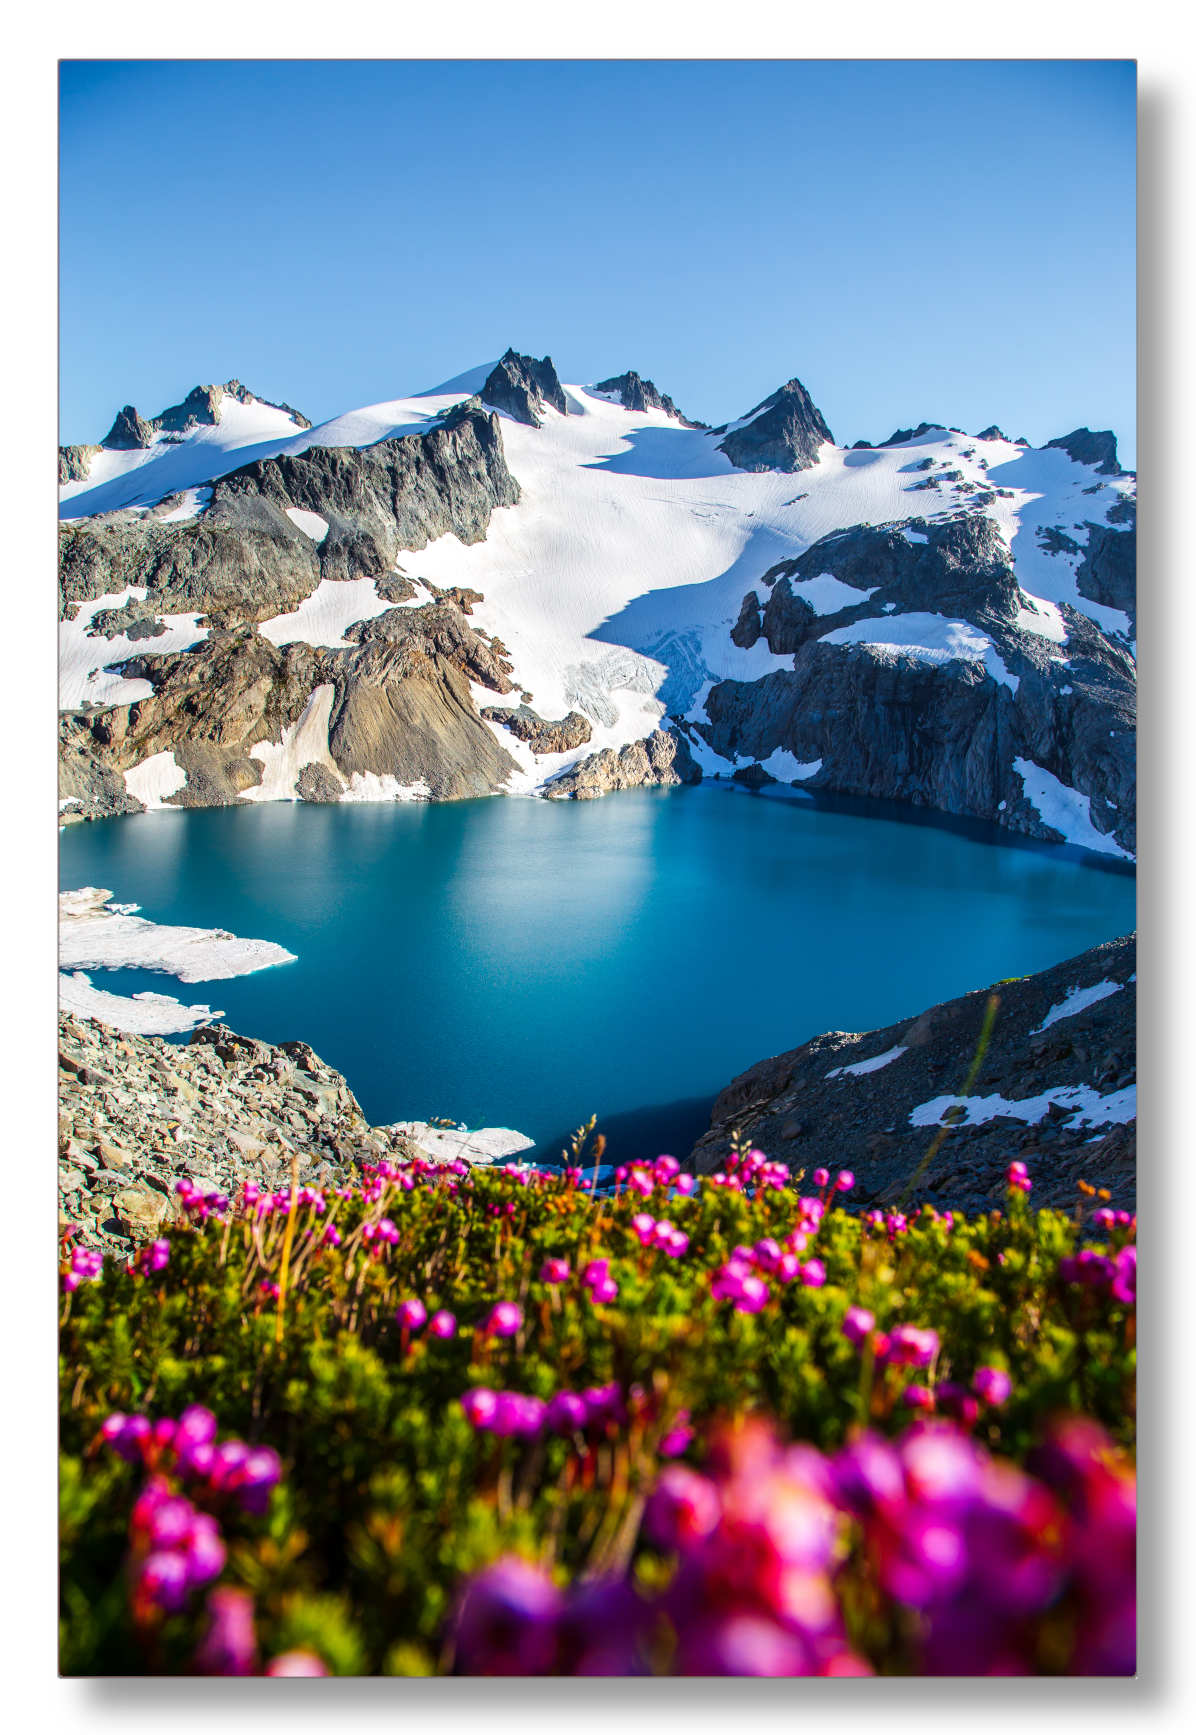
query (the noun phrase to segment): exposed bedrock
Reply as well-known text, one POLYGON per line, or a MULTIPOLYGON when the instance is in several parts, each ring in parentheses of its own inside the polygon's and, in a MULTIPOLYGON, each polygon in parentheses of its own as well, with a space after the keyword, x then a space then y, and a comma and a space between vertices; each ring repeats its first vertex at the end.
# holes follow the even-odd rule
POLYGON ((365 450, 313 447, 303 454, 256 461, 216 481, 211 499, 198 518, 174 526, 125 514, 64 524, 60 530, 60 607, 139 585, 151 593, 146 604, 161 612, 202 612, 223 625, 260 621, 293 610, 323 579, 388 578, 402 549, 419 549, 450 531, 467 544, 483 540, 494 508, 516 504, 520 488, 506 466, 497 416, 466 404, 426 434, 386 439, 365 450), (290 509, 314 513, 330 527, 320 543, 313 542, 287 515, 290 509))
POLYGON ((1028 800, 1014 760, 1024 758, 1089 799, 1092 825, 1133 853, 1136 839, 1136 689, 1134 661, 1123 645, 1065 604, 1059 609, 1068 640, 1063 646, 1017 626, 1020 597, 1007 550, 989 519, 969 516, 942 525, 915 521, 913 544, 898 530, 854 528, 825 538, 797 560, 782 563, 764 576, 773 591, 762 611, 753 591, 747 595, 731 637, 744 646, 764 635, 774 654, 794 653, 794 666, 749 682, 725 681, 713 687, 706 701, 708 723, 694 725, 715 751, 729 759, 765 760, 778 748, 788 749, 802 765, 821 759, 821 767, 803 786, 881 797, 988 819, 1030 836, 1057 841, 1061 838, 1028 800), (826 633, 861 620, 913 612, 969 622, 988 636, 1017 690, 976 658, 929 663, 891 646, 824 643, 826 633), (831 614, 817 614, 799 586, 825 574, 871 596, 831 614))
POLYGON ((1084 426, 1067 435, 1046 442, 1046 449, 1056 448, 1064 450, 1074 462, 1084 465, 1096 465, 1098 475, 1119 475, 1124 473, 1118 461, 1116 437, 1111 430, 1093 431, 1084 426))
POLYGON ((1115 506, 1106 517, 1106 525, 1088 524, 1088 541, 1083 560, 1076 568, 1076 582, 1080 595, 1101 604, 1124 611, 1129 616, 1131 636, 1136 638, 1136 522, 1131 503, 1130 510, 1119 512, 1115 506), (1127 523, 1130 527, 1124 530, 1110 528, 1111 523, 1127 523))
POLYGON ((792 472, 812 467, 816 463, 822 444, 834 441, 829 427, 804 386, 794 377, 749 413, 747 425, 727 434, 718 447, 737 468, 752 471, 778 470, 792 472))
POLYGON ((628 744, 617 753, 609 747, 589 757, 546 785, 544 795, 554 799, 596 799, 612 791, 644 786, 670 786, 701 781, 701 770, 694 761, 684 737, 672 728, 655 730, 647 739, 628 744))
POLYGON ((517 708, 488 707, 480 713, 486 721, 503 725, 518 739, 526 743, 537 754, 566 752, 589 742, 592 736, 592 726, 589 718, 572 709, 562 720, 545 720, 524 703, 517 708))
POLYGON ((92 460, 101 449, 98 445, 71 445, 59 448, 59 470, 58 477, 59 485, 63 486, 71 482, 86 479, 92 460))
POLYGON ((651 380, 645 380, 633 369, 625 373, 597 383, 594 389, 604 393, 618 393, 622 407, 632 411, 643 412, 653 409, 662 410, 687 428, 696 429, 706 428, 707 424, 692 421, 685 417, 667 394, 662 394, 651 380))
POLYGON ((995 984, 867 1033, 828 1031, 752 1066, 727 1085, 713 1104, 710 1129, 698 1142, 684 1166, 702 1176, 721 1168, 735 1130, 770 1157, 806 1171, 850 1169, 857 1178, 852 1203, 895 1204, 944 1124, 937 1110, 929 1126, 911 1126, 912 1112, 933 1102, 946 1112, 946 1132, 904 1210, 926 1201, 971 1212, 1003 1204, 1009 1160, 1024 1160, 1034 1181, 1034 1203, 1069 1208, 1077 1204, 1076 1180, 1111 1189, 1116 1206, 1134 1208, 1136 1120, 1102 1119, 1102 1113, 1134 1114, 1127 1096, 1136 1079, 1135 938, 1127 935, 1034 975, 995 984), (991 1038, 970 1095, 988 1100, 987 1117, 969 1125, 965 1111, 950 1112, 951 1094, 960 1090, 973 1061, 991 992, 1000 997, 991 1038), (1043 1103, 1056 1090, 1063 1100, 1043 1103))
POLYGON ((510 347, 487 378, 480 395, 485 405, 504 411, 514 419, 534 427, 540 427, 543 408, 549 404, 563 414, 567 414, 567 401, 550 355, 538 361, 529 356, 521 356, 510 347))
MULTIPOLYGON (((190 651, 165 655, 144 654, 121 665, 127 674, 150 681, 154 693, 136 703, 64 713, 60 722, 61 797, 78 797, 83 818, 139 809, 141 803, 127 794, 123 775, 158 753, 171 752, 187 783, 165 799, 177 806, 233 804, 263 781, 265 757, 253 749, 281 745, 325 689, 326 722, 300 733, 309 762, 322 763, 327 778, 308 777, 308 789, 290 785, 303 799, 328 799, 335 770, 347 786, 355 772, 393 778, 403 786, 426 784, 433 798, 445 800, 494 793, 518 767, 472 706, 471 679, 499 693, 511 691, 505 665, 491 644, 478 637, 451 603, 438 602, 419 608, 397 608, 352 630, 356 642, 346 649, 315 648, 299 642, 279 648, 248 627, 214 633, 190 651)), ((292 748, 289 777, 304 769, 292 748)))

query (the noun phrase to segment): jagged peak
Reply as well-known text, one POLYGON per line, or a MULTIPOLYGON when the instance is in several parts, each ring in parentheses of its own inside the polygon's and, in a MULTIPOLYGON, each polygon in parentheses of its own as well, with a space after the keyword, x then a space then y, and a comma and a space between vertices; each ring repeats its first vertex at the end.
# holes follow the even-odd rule
POLYGON ((505 412, 514 419, 534 427, 541 426, 540 414, 548 404, 564 415, 568 413, 567 402, 551 356, 537 360, 508 348, 483 385, 481 395, 484 403, 505 412))
POLYGON ((737 468, 758 472, 770 469, 792 472, 812 467, 817 461, 823 444, 834 442, 831 430, 803 384, 795 376, 750 411, 739 426, 726 435, 718 447, 737 468))
POLYGON ((1096 465, 1098 474, 1119 475, 1124 473, 1118 461, 1116 437, 1111 430, 1093 431, 1084 426, 1065 436, 1048 441, 1044 449, 1063 449, 1074 462, 1087 466, 1096 465))
POLYGON ((219 422, 222 402, 227 396, 243 404, 258 403, 286 414, 302 429, 312 427, 311 421, 287 403, 277 403, 260 397, 234 378, 222 384, 196 385, 180 403, 169 406, 154 418, 144 419, 132 404, 125 405, 118 414, 111 429, 101 442, 103 448, 111 450, 129 450, 149 447, 158 432, 183 434, 200 425, 214 426, 219 422))
POLYGON ((593 389, 602 393, 617 393, 624 408, 641 413, 651 409, 662 410, 688 428, 705 429, 707 424, 690 420, 680 411, 669 396, 660 392, 652 380, 642 378, 635 369, 596 384, 593 389))

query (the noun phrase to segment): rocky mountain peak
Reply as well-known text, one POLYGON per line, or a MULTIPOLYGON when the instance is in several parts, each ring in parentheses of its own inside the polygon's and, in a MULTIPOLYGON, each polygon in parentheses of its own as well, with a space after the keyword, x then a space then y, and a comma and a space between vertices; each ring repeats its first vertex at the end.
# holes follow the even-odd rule
POLYGON ((701 428, 707 425, 691 421, 683 415, 668 395, 660 393, 651 380, 645 380, 634 369, 596 384, 595 390, 605 393, 617 393, 624 408, 641 413, 651 409, 660 409, 688 428, 701 428))
POLYGON ((946 431, 944 424, 924 422, 912 429, 903 429, 899 428, 886 440, 879 443, 882 448, 906 443, 912 440, 920 438, 930 431, 946 431))
POLYGON ((482 389, 481 398, 486 405, 504 411, 514 419, 534 427, 541 426, 540 415, 547 403, 562 414, 568 414, 567 405, 562 386, 550 355, 538 361, 529 356, 521 356, 510 347, 488 377, 482 389))
POLYGON ((833 436, 821 413, 800 381, 794 377, 749 413, 746 425, 726 435, 719 447, 737 468, 755 472, 770 470, 793 472, 812 467, 816 463, 822 443, 833 443, 833 436))
POLYGON ((1124 473, 1118 461, 1116 437, 1111 430, 1093 431, 1084 426, 1065 436, 1048 441, 1045 449, 1063 449, 1075 463, 1097 466, 1097 473, 1104 475, 1119 475, 1124 473))
MULTIPOLYGON (((308 419, 289 405, 259 398, 234 378, 222 385, 196 386, 181 403, 170 406, 153 419, 145 420, 133 405, 126 405, 118 414, 111 429, 100 444, 111 451, 149 448, 158 432, 182 435, 201 425, 214 426, 219 422, 222 400, 227 396, 241 403, 257 402, 286 413, 300 429, 312 426, 308 419)), ((86 448, 65 448, 66 452, 82 451, 86 448)))

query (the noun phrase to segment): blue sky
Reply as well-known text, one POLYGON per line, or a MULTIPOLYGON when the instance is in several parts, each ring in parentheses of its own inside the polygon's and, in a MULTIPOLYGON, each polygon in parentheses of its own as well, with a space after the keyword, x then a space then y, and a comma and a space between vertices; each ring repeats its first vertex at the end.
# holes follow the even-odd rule
POLYGON ((992 422, 1037 444, 1079 425, 1116 430, 1123 463, 1134 465, 1135 77, 1133 62, 314 62, 64 62, 61 77, 61 439, 98 440, 125 401, 152 415, 197 384, 237 377, 263 396, 289 401, 317 422, 345 408, 425 389, 507 348, 552 355, 563 378, 585 383, 635 366, 692 416, 715 423, 743 413, 794 373, 808 385, 839 442, 884 439, 897 425, 937 419, 974 432, 992 422))

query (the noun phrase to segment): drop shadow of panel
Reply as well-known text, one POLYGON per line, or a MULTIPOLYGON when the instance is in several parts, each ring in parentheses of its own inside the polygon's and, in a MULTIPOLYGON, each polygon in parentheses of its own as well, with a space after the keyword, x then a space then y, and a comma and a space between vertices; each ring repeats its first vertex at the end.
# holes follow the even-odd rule
MULTIPOLYGON (((660 1154, 669 1154, 684 1160, 700 1136, 709 1130, 714 1097, 699 1097, 649 1106, 606 1116, 599 1113, 596 1130, 606 1137, 606 1150, 601 1161, 616 1165, 638 1161, 654 1161, 660 1154)), ((568 1150, 575 1128, 571 1127, 552 1138, 542 1140, 533 1151, 520 1154, 520 1161, 528 1160, 548 1166, 560 1166, 562 1152, 568 1150)))
POLYGON ((717 450, 718 440, 699 431, 648 427, 629 430, 621 436, 628 444, 629 449, 597 458, 583 467, 598 469, 613 473, 663 480, 686 480, 729 475, 737 472, 726 455, 717 450))

